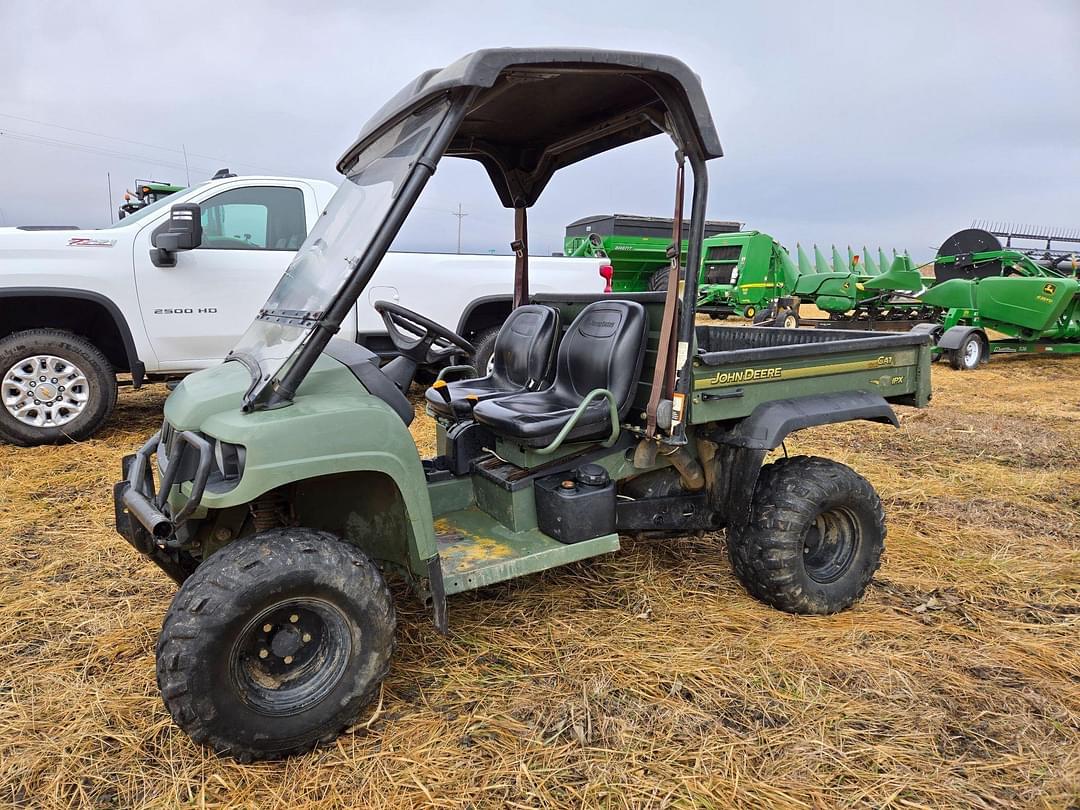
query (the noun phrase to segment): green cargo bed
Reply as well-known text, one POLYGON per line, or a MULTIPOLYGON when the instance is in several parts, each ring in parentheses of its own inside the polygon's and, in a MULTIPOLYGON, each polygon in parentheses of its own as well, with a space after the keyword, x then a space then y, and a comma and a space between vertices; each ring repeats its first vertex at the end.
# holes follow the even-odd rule
POLYGON ((691 421, 696 424, 748 416, 760 403, 824 394, 859 392, 878 394, 890 402, 924 407, 929 403, 931 346, 927 335, 914 333, 869 334, 863 331, 707 326, 696 327, 697 353, 695 358, 691 421))

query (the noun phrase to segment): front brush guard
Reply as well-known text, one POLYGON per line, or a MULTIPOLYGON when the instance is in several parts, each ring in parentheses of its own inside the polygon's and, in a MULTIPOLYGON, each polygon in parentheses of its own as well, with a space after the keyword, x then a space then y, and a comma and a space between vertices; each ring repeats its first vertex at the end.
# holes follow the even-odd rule
POLYGON ((175 451, 172 458, 164 456, 160 430, 146 442, 134 455, 125 457, 123 465, 124 480, 115 484, 114 491, 118 531, 143 553, 149 553, 153 547, 170 548, 176 546, 176 529, 184 523, 199 505, 211 472, 212 450, 210 442, 193 431, 176 432, 171 443, 175 451), (198 454, 190 492, 174 513, 169 503, 169 496, 188 453, 198 454), (162 456, 160 489, 155 489, 151 460, 156 453, 162 456), (131 526, 131 518, 135 519, 139 525, 131 526))

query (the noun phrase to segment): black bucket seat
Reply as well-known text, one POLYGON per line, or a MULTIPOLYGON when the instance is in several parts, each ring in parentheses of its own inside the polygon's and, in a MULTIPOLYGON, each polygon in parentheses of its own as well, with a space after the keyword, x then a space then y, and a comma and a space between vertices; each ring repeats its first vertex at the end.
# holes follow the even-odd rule
MULTIPOLYGON (((532 447, 545 446, 553 440, 588 394, 595 389, 607 389, 614 395, 620 419, 625 417, 633 402, 644 359, 648 326, 646 311, 640 303, 628 300, 607 300, 592 303, 585 307, 571 325, 559 346, 555 380, 546 390, 514 394, 478 403, 473 411, 474 419, 492 429, 496 434, 532 447)), ((606 438, 613 430, 607 398, 600 397, 592 401, 566 439, 570 441, 606 438)))
POLYGON ((429 387, 425 393, 426 400, 433 412, 441 416, 459 419, 469 417, 476 403, 496 396, 534 390, 546 383, 559 331, 559 315, 557 310, 548 306, 531 304, 519 307, 512 312, 500 329, 495 342, 490 373, 483 377, 448 382, 443 385, 429 387))

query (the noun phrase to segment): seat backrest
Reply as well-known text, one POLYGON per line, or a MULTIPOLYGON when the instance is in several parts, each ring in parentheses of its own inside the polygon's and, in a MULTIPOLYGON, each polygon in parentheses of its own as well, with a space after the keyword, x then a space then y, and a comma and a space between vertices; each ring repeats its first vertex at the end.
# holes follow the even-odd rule
MULTIPOLYGON (((500 329, 493 348, 491 377, 498 387, 506 390, 535 388, 546 379, 557 339, 559 328, 559 312, 550 306, 531 304, 521 306, 513 310, 500 329)), ((482 375, 485 369, 478 369, 482 375)))
POLYGON ((639 302, 626 300, 596 301, 585 307, 570 326, 559 347, 555 381, 552 388, 569 402, 579 401, 596 388, 606 388, 615 395, 620 417, 624 417, 632 405, 636 386, 640 376, 645 352, 648 324, 645 308, 639 302))

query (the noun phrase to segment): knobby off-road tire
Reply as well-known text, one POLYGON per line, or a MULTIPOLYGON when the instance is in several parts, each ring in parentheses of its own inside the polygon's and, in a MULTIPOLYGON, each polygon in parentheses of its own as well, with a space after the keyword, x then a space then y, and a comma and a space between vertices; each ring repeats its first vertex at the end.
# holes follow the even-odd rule
POLYGON ((11 334, 0 340, 0 440, 24 447, 81 440, 92 436, 109 417, 117 401, 117 383, 114 370, 102 352, 85 338, 58 329, 34 329, 11 334))
POLYGON ((819 457, 796 456, 763 466, 755 492, 748 526, 728 531, 728 551, 735 573, 752 596, 785 612, 804 614, 831 614, 845 609, 861 598, 880 563, 886 533, 884 513, 879 497, 868 481, 843 464, 819 457))
POLYGON ((304 752, 333 740, 358 717, 387 674, 394 647, 395 615, 389 591, 376 566, 358 549, 323 531, 296 528, 271 530, 235 542, 210 556, 181 586, 165 618, 157 646, 157 679, 165 704, 176 723, 196 741, 244 762, 277 758, 304 752))

